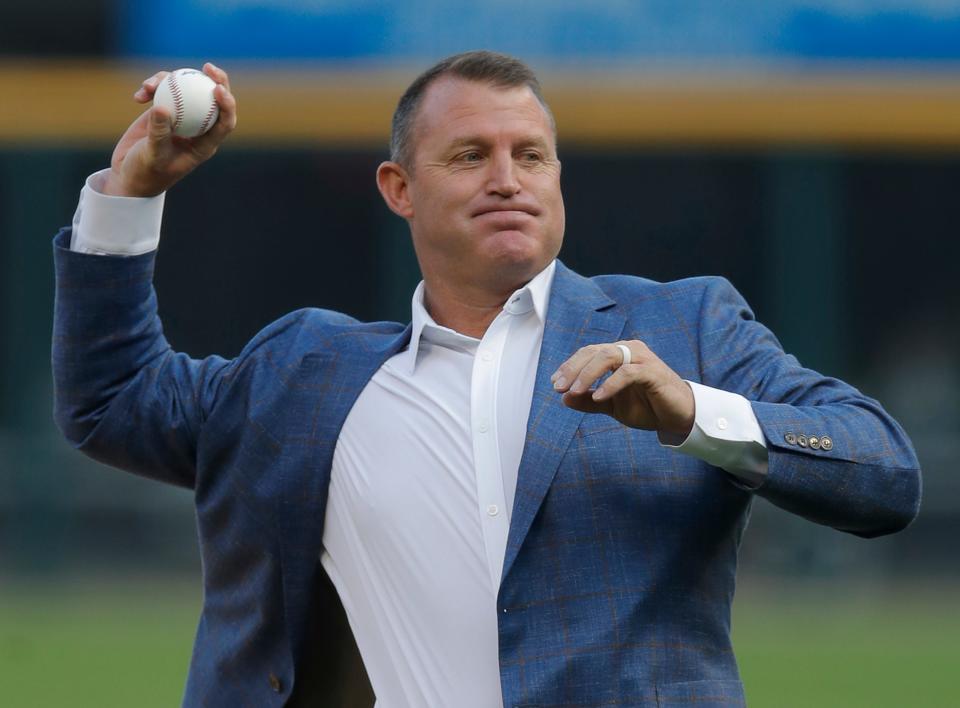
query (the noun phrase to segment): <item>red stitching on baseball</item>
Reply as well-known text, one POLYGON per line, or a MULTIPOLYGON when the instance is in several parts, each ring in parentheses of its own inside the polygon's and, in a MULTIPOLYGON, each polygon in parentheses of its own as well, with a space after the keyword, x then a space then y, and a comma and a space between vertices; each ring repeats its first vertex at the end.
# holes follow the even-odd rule
POLYGON ((175 117, 173 129, 175 132, 182 122, 184 115, 184 105, 181 90, 177 81, 175 73, 171 73, 169 77, 172 98, 174 103, 175 111, 175 117))
POLYGON ((218 107, 215 100, 210 107, 207 114, 201 124, 199 130, 199 134, 205 133, 211 120, 218 109, 218 107))

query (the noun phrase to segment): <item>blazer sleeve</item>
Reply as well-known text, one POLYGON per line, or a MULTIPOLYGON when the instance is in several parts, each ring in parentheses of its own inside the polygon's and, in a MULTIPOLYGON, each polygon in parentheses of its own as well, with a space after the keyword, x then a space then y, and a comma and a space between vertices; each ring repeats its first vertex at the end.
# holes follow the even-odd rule
POLYGON ((725 278, 708 278, 701 303, 699 342, 702 380, 705 384, 744 395, 750 401, 767 443, 769 459, 767 476, 755 493, 782 508, 820 524, 865 537, 893 533, 906 527, 918 513, 921 494, 921 475, 917 458, 907 434, 880 404, 846 383, 800 366, 796 358, 784 352, 774 335, 757 321, 744 299, 725 278), (829 439, 828 449, 799 446, 796 441, 801 436, 829 439))
POLYGON ((233 362, 214 356, 199 360, 173 351, 164 336, 157 312, 157 300, 152 283, 155 252, 130 257, 91 255, 69 250, 70 229, 63 229, 54 240, 56 287, 52 348, 55 422, 69 442, 89 456, 109 465, 172 484, 193 488, 196 475, 196 454, 199 431, 233 362))

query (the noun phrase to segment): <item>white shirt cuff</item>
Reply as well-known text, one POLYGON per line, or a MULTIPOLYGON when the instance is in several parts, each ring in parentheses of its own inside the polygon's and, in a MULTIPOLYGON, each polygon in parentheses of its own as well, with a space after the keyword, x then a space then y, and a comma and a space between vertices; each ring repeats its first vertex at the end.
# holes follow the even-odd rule
POLYGON ((78 206, 73 219, 71 250, 89 254, 130 256, 143 254, 158 249, 165 193, 154 197, 144 198, 109 196, 101 193, 108 169, 92 174, 87 180, 81 192, 78 206))
POLYGON ((733 475, 747 488, 756 488, 764 481, 768 466, 768 454, 764 436, 749 401, 741 395, 687 381, 693 392, 695 403, 695 422, 689 435, 681 441, 660 434, 661 445, 695 457, 724 470, 733 475))

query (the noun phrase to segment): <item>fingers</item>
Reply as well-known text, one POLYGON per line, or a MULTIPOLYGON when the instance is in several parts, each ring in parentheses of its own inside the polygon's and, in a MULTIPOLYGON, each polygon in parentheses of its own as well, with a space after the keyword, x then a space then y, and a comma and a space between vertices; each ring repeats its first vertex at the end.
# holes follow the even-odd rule
POLYGON ((215 82, 226 87, 229 92, 230 89, 230 85, 228 73, 212 63, 208 62, 203 65, 202 71, 215 82))
POLYGON ((632 361, 637 361, 647 348, 640 341, 632 341, 598 345, 590 345, 579 350, 558 369, 551 378, 556 391, 561 392, 569 391, 576 394, 588 391, 593 384, 605 374, 621 367, 623 360, 623 353, 616 344, 624 344, 630 348, 632 361))
POLYGON ((579 350, 558 368, 551 378, 556 391, 563 393, 562 403, 570 408, 587 413, 603 413, 630 427, 647 430, 653 430, 686 436, 692 428, 695 417, 696 402, 691 387, 640 340, 634 340, 605 344, 590 345, 579 350), (625 365, 621 344, 629 349, 631 363, 625 365), (612 374, 591 390, 606 373, 612 370, 612 374))
POLYGON ((595 356, 602 345, 590 345, 580 349, 557 369, 557 371, 550 377, 556 391, 560 392, 564 392, 570 389, 577 380, 579 375, 585 364, 595 356))
POLYGON ((591 396, 593 400, 599 403, 609 399, 632 384, 645 382, 650 378, 650 367, 631 364, 619 366, 610 377, 594 390, 591 396))
POLYGON ((149 141, 155 145, 170 140, 172 135, 173 125, 172 115, 166 108, 159 106, 153 106, 149 112, 148 135, 149 141))
POLYGON ((587 413, 603 413, 609 415, 613 415, 613 409, 611 401, 596 401, 592 396, 590 391, 579 394, 568 392, 563 395, 561 400, 563 404, 572 409, 587 413))
POLYGON ((157 88, 170 72, 167 71, 160 71, 143 81, 140 88, 134 94, 134 99, 140 103, 145 103, 152 100, 157 88))
POLYGON ((237 124, 237 102, 230 89, 226 72, 207 62, 204 66, 204 72, 216 81, 222 77, 223 82, 218 84, 214 91, 214 95, 219 107, 219 115, 216 122, 207 133, 194 139, 194 147, 201 151, 212 151, 234 130, 237 124))
POLYGON ((222 138, 236 127, 237 117, 237 101, 232 93, 228 73, 212 63, 208 62, 203 65, 203 72, 218 84, 214 94, 220 110, 220 114, 215 128, 219 127, 223 132, 222 138))

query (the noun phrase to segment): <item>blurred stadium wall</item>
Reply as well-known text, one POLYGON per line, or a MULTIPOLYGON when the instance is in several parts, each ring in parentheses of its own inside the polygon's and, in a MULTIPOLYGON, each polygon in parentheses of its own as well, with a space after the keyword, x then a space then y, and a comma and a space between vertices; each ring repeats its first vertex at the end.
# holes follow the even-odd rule
POLYGON ((737 2, 451 2, 181 0, 133 1, 2 0, 0 15, 0 579, 50 579, 79 574, 198 574, 190 496, 89 463, 66 447, 51 422, 49 354, 52 289, 50 238, 71 216, 85 175, 108 165, 113 142, 138 112, 130 94, 154 70, 216 62, 230 71, 240 103, 240 127, 217 156, 168 196, 157 285, 168 338, 191 355, 234 354, 260 327, 292 308, 323 305, 369 319, 406 318, 417 271, 404 226, 382 206, 373 181, 375 166, 384 158, 392 106, 410 78, 440 56, 478 46, 516 53, 538 69, 558 119, 569 227, 561 258, 583 273, 628 272, 663 280, 711 272, 729 277, 803 364, 847 379, 881 400, 909 430, 923 463, 926 496, 919 521, 897 537, 866 542, 802 522, 759 502, 744 545, 743 574, 747 577, 898 580, 956 578, 960 524, 960 352, 960 198, 960 2, 741 0, 737 2))

